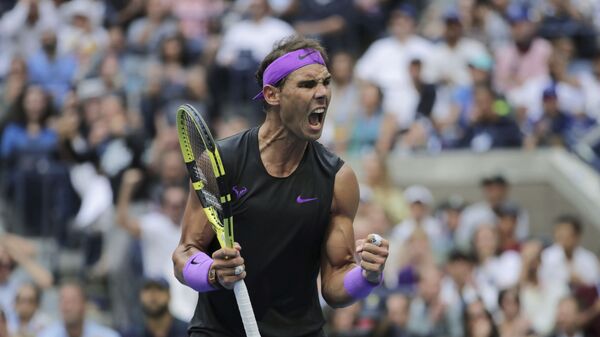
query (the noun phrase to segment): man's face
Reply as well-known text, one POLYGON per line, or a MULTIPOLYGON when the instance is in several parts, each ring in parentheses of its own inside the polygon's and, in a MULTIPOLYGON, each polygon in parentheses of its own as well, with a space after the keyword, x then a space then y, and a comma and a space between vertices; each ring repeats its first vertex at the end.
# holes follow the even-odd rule
POLYGON ((554 237, 555 235, 555 240, 565 251, 572 252, 576 248, 579 243, 579 237, 570 224, 558 224, 556 227, 554 237))
POLYGON ((168 289, 164 289, 160 287, 156 286, 149 286, 141 290, 140 296, 140 300, 144 314, 150 317, 159 317, 168 312, 168 306, 170 298, 168 289))
POLYGON ((85 314, 85 309, 86 301, 81 289, 74 285, 65 285, 60 291, 60 309, 65 325, 68 326, 79 324, 83 321, 85 314))
POLYGON ((17 294, 15 301, 15 308, 17 313, 19 317, 27 320, 31 318, 34 314, 38 308, 38 304, 36 296, 36 292, 34 288, 30 285, 25 285, 20 288, 17 294))
POLYGON ((331 76, 326 67, 319 64, 312 64, 301 68, 291 73, 286 80, 280 92, 280 117, 284 127, 299 139, 308 141, 317 140, 321 135, 324 123, 326 113, 331 97, 331 90, 330 86, 331 76))
POLYGON ((508 189, 506 185, 495 183, 491 183, 483 186, 483 193, 485 198, 488 203, 495 207, 503 202, 507 198, 508 189))
POLYGON ((164 192, 162 208, 164 213, 169 217, 174 224, 179 224, 185 208, 185 204, 187 200, 187 196, 183 188, 179 187, 168 187, 164 192))

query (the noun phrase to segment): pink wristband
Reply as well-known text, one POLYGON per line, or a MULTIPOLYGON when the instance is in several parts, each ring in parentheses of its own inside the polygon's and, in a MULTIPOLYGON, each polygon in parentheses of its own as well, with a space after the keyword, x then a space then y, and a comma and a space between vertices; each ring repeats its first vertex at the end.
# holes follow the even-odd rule
POLYGON ((368 296, 372 290, 381 284, 382 278, 378 284, 374 284, 368 281, 363 277, 362 273, 362 269, 360 266, 356 266, 356 267, 349 271, 344 277, 344 287, 347 292, 350 296, 356 300, 362 299, 368 296))
POLYGON ((208 255, 203 252, 199 252, 194 255, 187 261, 183 271, 183 277, 186 284, 193 289, 199 292, 207 292, 219 289, 214 287, 209 283, 208 274, 213 261, 208 255))

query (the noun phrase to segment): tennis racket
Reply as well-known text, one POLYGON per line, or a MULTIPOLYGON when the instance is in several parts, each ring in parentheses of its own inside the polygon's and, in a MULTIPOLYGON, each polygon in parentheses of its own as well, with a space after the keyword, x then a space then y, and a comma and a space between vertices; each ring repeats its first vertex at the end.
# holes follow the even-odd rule
MULTIPOLYGON (((233 232, 233 221, 231 209, 231 199, 230 190, 225 179, 225 170, 220 157, 218 147, 205 122, 197 110, 188 103, 178 108, 176 118, 180 147, 192 184, 193 188, 216 235, 221 247, 233 248, 234 243, 233 232)), ((247 337, 260 337, 258 329, 245 282, 242 280, 234 284, 234 292, 247 337)))

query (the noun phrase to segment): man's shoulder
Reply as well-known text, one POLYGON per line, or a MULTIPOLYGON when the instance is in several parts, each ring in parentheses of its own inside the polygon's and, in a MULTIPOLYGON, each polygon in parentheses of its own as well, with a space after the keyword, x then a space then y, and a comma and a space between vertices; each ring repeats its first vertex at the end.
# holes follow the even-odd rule
POLYGON ((216 142, 219 148, 221 152, 233 150, 239 148, 240 146, 256 128, 250 128, 239 132, 233 135, 217 140, 216 142))
POLYGON ((99 324, 94 322, 87 322, 85 323, 87 327, 88 328, 89 336, 84 335, 83 337, 120 337, 120 334, 116 331, 108 327, 99 324))
POLYGON ((319 162, 326 170, 331 171, 335 174, 340 170, 344 163, 344 161, 338 156, 325 147, 325 146, 317 141, 313 142, 313 147, 315 151, 316 155, 319 160, 319 162))

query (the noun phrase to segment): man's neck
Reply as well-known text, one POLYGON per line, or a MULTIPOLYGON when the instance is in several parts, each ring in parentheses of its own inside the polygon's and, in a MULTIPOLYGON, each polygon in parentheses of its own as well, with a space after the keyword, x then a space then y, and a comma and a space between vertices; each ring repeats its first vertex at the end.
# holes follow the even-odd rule
POLYGON ((275 177, 286 177, 292 174, 297 168, 302 158, 307 146, 308 142, 298 138, 285 128, 277 116, 273 113, 267 113, 267 117, 265 123, 260 127, 258 135, 258 140, 261 159, 268 173, 275 177))
POLYGON ((156 337, 166 337, 169 331, 172 324, 173 318, 168 312, 163 315, 159 317, 153 318, 148 318, 146 321, 147 329, 156 337))
POLYGON ((67 333, 68 337, 81 337, 83 334, 83 322, 78 323, 66 326, 67 333))

